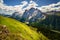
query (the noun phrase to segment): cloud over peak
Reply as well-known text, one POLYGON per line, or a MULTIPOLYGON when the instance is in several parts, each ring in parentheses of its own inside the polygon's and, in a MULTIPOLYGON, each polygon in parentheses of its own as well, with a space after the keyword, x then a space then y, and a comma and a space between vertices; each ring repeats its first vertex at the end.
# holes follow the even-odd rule
POLYGON ((10 12, 9 11, 13 12, 11 14, 14 12, 18 12, 22 14, 23 14, 25 10, 28 10, 33 7, 33 8, 37 8, 41 11, 43 12, 54 11, 52 10, 56 11, 60 11, 60 2, 59 2, 55 4, 54 3, 49 5, 39 7, 39 5, 35 2, 31 0, 29 3, 26 1, 22 1, 20 5, 10 6, 7 5, 3 3, 3 0, 0 0, 0 9, 10 12), (25 8, 25 6, 26 6, 26 7, 25 8))
POLYGON ((7 12, 8 11, 12 10, 12 12, 15 11, 20 13, 23 14, 23 13, 26 9, 30 9, 31 7, 35 8, 37 8, 35 7, 39 5, 34 2, 35 1, 30 1, 29 3, 26 1, 22 1, 20 5, 10 6, 5 5, 7 4, 3 4, 3 0, 0 0, 0 8, 4 10, 4 8, 7 12), (25 8, 23 8, 24 6, 25 8), (27 7, 25 7, 25 6, 26 6, 27 7))
POLYGON ((55 4, 51 4, 46 6, 44 6, 39 7, 37 8, 43 12, 55 11, 60 11, 60 2, 59 2, 55 4))
POLYGON ((27 10, 25 9, 29 10, 31 8, 37 8, 38 4, 33 1, 30 1, 27 7, 26 7, 22 10, 27 10))

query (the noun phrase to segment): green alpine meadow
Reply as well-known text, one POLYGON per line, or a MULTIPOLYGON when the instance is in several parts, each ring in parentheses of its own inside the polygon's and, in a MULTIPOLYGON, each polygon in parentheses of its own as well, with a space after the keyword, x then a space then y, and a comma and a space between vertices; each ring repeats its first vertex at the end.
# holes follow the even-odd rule
POLYGON ((47 38, 42 33, 39 33, 36 31, 31 29, 29 26, 27 26, 27 25, 16 20, 11 18, 3 17, 3 16, 0 16, 0 32, 1 34, 0 34, 0 39, 2 39, 2 40, 40 40, 41 39, 41 40, 48 40, 48 38, 47 38), (4 33, 4 31, 8 31, 8 36, 6 32, 4 33), (5 25, 7 29, 4 29, 5 25), (2 30, 3 32, 1 33, 2 30), (4 37, 6 37, 5 39, 4 37), (3 31, 3 30, 5 30, 3 31), (1 27, 2 27, 2 28, 1 27))

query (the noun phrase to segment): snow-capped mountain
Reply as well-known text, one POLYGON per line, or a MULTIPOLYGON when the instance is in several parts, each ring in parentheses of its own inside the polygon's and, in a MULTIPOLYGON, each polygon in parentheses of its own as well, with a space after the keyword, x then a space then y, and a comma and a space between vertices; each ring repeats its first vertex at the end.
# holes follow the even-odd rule
POLYGON ((41 19, 45 17, 41 11, 37 9, 33 8, 32 8, 28 10, 25 10, 24 14, 22 15, 22 19, 24 19, 24 21, 29 22, 33 22, 39 19, 41 19))
POLYGON ((30 8, 32 9, 26 10, 25 11, 21 17, 21 13, 17 12, 15 12, 12 14, 12 18, 14 18, 20 21, 28 23, 31 22, 35 22, 36 21, 45 19, 47 16, 48 15, 54 15, 60 13, 60 11, 51 11, 44 13, 40 11, 40 10, 36 8, 37 9, 33 8, 30 8))

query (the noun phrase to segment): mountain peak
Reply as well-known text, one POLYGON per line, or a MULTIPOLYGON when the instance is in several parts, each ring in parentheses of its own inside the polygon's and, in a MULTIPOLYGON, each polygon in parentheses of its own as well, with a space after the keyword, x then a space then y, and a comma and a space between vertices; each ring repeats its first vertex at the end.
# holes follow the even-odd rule
POLYGON ((43 15, 41 11, 39 9, 35 8, 31 7, 33 8, 28 9, 30 10, 25 10, 24 14, 22 15, 22 19, 26 19, 24 20, 28 22, 31 21, 36 21, 37 18, 37 20, 43 17, 43 15))

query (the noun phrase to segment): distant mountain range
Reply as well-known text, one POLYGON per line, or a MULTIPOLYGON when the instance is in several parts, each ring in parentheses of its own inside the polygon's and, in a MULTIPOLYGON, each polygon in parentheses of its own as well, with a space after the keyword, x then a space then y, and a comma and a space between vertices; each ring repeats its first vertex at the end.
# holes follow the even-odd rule
MULTIPOLYGON (((36 8, 37 9, 33 8, 30 8, 32 9, 26 10, 25 11, 22 16, 21 13, 17 12, 15 12, 11 15, 6 14, 4 13, 0 13, 0 15, 1 15, 13 18, 22 22, 26 22, 28 25, 29 22, 33 22, 42 20, 46 19, 47 15, 53 15, 57 14, 60 15, 57 13, 60 13, 59 11, 51 11, 44 13, 40 11, 40 10, 36 8)), ((9 12, 10 12, 10 11, 9 10, 9 12)))
POLYGON ((40 19, 45 18, 45 15, 39 10, 34 8, 30 8, 32 9, 26 10, 25 11, 21 17, 21 13, 17 12, 15 12, 11 15, 9 15, 2 13, 0 15, 6 16, 9 17, 14 18, 23 22, 33 22, 40 19))

